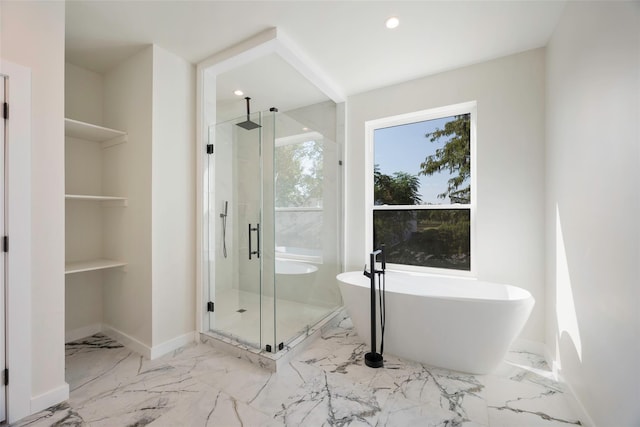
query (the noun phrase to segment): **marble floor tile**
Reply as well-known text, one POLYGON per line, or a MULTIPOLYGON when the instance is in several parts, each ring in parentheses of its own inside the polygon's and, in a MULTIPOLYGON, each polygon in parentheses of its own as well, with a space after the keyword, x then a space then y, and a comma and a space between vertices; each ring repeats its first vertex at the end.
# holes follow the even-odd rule
POLYGON ((398 426, 521 427, 581 425, 569 406, 562 385, 556 382, 542 356, 521 351, 509 352, 500 366, 491 375, 471 375, 428 366, 386 354, 384 368, 370 369, 363 364, 364 354, 369 351, 354 331, 349 318, 345 317, 276 372, 271 372, 207 345, 191 344, 154 361, 147 360, 101 334, 66 345, 66 378, 71 390, 69 400, 21 420, 15 426, 237 426, 398 426))
POLYGON ((238 426, 261 426, 270 427, 282 426, 283 424, 273 419, 270 414, 262 412, 224 392, 210 388, 177 405, 163 416, 156 419, 148 425, 155 427, 173 427, 185 425, 202 426, 221 426, 225 427, 238 426))

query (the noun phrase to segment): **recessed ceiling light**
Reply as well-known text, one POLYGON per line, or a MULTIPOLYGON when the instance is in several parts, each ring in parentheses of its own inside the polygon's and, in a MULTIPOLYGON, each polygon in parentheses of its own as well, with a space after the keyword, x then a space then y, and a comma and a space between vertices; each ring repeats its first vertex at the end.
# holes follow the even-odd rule
POLYGON ((236 96, 240 96, 244 95, 244 92, 243 91, 238 89, 239 90, 235 90, 234 93, 236 96))
POLYGON ((303 131, 307 131, 310 129, 307 127, 303 127, 302 129, 303 131))
POLYGON ((397 17, 393 16, 391 17, 389 17, 385 22, 386 27, 389 29, 393 29, 399 26, 399 20, 397 17))

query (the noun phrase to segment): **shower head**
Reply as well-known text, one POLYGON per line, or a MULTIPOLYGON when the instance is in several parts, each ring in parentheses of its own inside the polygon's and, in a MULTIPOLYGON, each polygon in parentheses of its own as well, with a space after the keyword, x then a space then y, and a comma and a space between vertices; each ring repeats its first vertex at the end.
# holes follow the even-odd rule
POLYGON ((243 128, 247 130, 251 130, 262 127, 258 124, 250 120, 250 97, 245 98, 246 102, 247 116, 247 120, 243 122, 239 123, 237 123, 238 126, 243 128))
POLYGON ((241 127, 247 130, 251 130, 262 127, 258 124, 249 120, 246 120, 246 121, 239 123, 237 123, 237 126, 241 127))

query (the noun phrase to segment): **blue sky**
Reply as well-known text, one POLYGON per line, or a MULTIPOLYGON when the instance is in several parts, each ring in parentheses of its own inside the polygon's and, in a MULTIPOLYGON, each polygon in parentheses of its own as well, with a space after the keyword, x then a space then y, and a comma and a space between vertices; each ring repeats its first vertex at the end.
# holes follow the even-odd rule
POLYGON ((451 175, 446 171, 429 176, 419 175, 420 165, 428 156, 435 153, 436 149, 443 147, 446 141, 430 142, 430 138, 425 138, 425 134, 432 132, 437 128, 442 129, 447 122, 453 119, 452 117, 438 119, 379 129, 374 131, 374 164, 379 165, 380 170, 383 174, 390 175, 400 170, 418 176, 421 184, 420 191, 423 204, 450 204, 448 199, 440 199, 436 197, 447 189, 447 182, 451 175))

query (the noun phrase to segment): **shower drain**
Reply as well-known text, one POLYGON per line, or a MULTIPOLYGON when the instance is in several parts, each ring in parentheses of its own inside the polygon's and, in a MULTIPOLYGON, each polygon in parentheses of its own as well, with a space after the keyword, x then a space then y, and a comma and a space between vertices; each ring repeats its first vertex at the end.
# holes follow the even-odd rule
POLYGON ((237 312, 239 313, 243 313, 247 311, 246 309, 240 308, 242 309, 238 309, 237 312))

